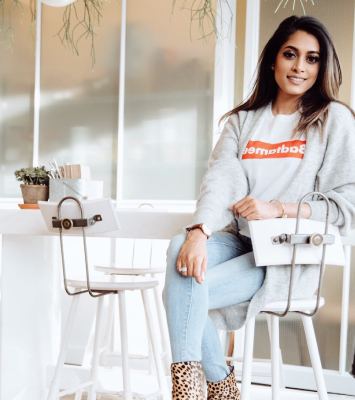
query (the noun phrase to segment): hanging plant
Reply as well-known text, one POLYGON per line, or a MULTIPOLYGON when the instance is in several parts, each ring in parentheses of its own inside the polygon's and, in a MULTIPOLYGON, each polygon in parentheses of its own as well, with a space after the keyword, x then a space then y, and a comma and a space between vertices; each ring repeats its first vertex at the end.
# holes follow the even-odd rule
POLYGON ((10 6, 8 11, 9 21, 7 28, 4 27, 5 11, 5 0, 0 0, 0 15, 1 21, 0 30, 3 34, 3 37, 0 43, 4 45, 6 49, 12 50, 12 43, 15 39, 15 32, 12 23, 12 19, 13 15, 16 11, 20 13, 21 17, 21 23, 24 11, 22 4, 19 0, 11 0, 10 6))
MULTIPOLYGON (((191 26, 197 22, 201 39, 206 39, 215 34, 217 41, 223 39, 219 30, 218 20, 221 23, 227 23, 230 28, 233 16, 233 11, 230 5, 230 0, 216 0, 215 7, 211 0, 180 0, 180 4, 179 6, 180 10, 188 10, 190 13, 190 21, 191 19, 190 31, 191 33, 191 26), (227 10, 228 15, 226 15, 218 14, 217 10, 223 10, 227 10), (223 4, 227 7, 222 7, 223 4)), ((308 3, 308 0, 278 0, 279 2, 275 10, 275 14, 279 10, 282 5, 284 9, 288 4, 291 5, 294 11, 296 2, 300 2, 304 14, 306 14, 304 3, 308 3)), ((172 0, 172 9, 173 13, 177 5, 177 0, 172 0)), ((314 5, 314 0, 309 1, 314 5)))
POLYGON ((71 50, 74 54, 79 55, 79 43, 83 38, 91 40, 91 46, 90 53, 92 61, 92 66, 93 68, 96 62, 95 51, 95 44, 96 30, 101 28, 101 21, 104 1, 109 1, 107 0, 78 0, 84 2, 84 10, 80 13, 77 5, 77 1, 67 6, 64 11, 62 20, 63 22, 62 26, 56 36, 58 36, 62 44, 71 50))
MULTIPOLYGON (((90 53, 93 67, 96 63, 95 52, 95 43, 96 31, 101 28, 101 21, 104 1, 105 2, 110 0, 41 0, 45 4, 56 7, 65 7, 62 18, 62 25, 56 35, 64 46, 72 51, 74 54, 79 55, 79 43, 83 38, 91 40, 91 48, 90 53)), ((0 41, 6 48, 12 51, 12 44, 15 40, 15 32, 12 24, 14 13, 16 12, 20 13, 21 21, 22 22, 24 10, 21 0, 0 0, 0 30, 2 37, 0 41), (10 4, 7 13, 8 24, 5 28, 5 2, 10 4)), ((37 4, 36 0, 30 0, 29 5, 31 16, 31 22, 29 30, 31 36, 35 42, 35 29, 37 17, 37 12, 36 8, 37 4)))
MULTIPOLYGON (((281 6, 282 4, 284 9, 287 5, 289 3, 289 0, 280 0, 279 4, 276 9, 275 12, 276 13, 281 6)), ((307 0, 298 0, 300 3, 301 4, 304 15, 306 14, 306 11, 304 6, 304 2, 307 3, 307 0)), ((296 0, 291 0, 290 3, 294 2, 293 3, 293 11, 295 8, 296 0)), ((312 0, 310 0, 312 4, 313 5, 314 5, 314 1, 312 0)))
MULTIPOLYGON (((180 0, 180 10, 186 10, 190 11, 190 18, 191 22, 190 27, 190 37, 191 33, 192 25, 197 22, 200 35, 200 39, 208 40, 213 35, 215 35, 217 41, 221 39, 218 27, 218 21, 221 21, 225 23, 230 27, 233 19, 233 12, 229 4, 229 0, 216 0, 215 8, 211 0, 194 0, 190 1, 186 0, 180 0), (228 15, 218 14, 216 9, 223 10, 222 4, 224 3, 227 7, 228 15)), ((172 7, 173 13, 176 6, 177 1, 173 0, 172 7)))

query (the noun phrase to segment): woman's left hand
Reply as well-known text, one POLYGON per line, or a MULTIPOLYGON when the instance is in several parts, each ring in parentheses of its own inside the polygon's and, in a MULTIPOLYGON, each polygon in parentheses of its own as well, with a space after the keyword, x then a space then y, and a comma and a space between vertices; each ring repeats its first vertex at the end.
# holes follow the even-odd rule
POLYGON ((271 203, 263 201, 252 196, 248 195, 233 205, 228 208, 234 212, 235 218, 243 217, 249 221, 259 219, 265 219, 276 218, 281 217, 283 211, 280 205, 276 203, 271 203))

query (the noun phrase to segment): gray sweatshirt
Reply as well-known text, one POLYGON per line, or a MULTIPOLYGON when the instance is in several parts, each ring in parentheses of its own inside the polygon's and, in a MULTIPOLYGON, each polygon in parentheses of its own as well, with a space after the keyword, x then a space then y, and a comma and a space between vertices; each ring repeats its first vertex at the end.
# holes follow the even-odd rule
MULTIPOLYGON (((355 227, 355 121, 350 111, 343 105, 333 102, 329 108, 329 114, 324 137, 322 141, 317 130, 313 129, 308 133, 304 157, 290 183, 278 199, 285 203, 298 203, 304 194, 314 191, 322 192, 329 198, 331 206, 329 222, 340 227, 341 235, 348 235, 355 227)), ((214 232, 235 224, 234 216, 228 207, 248 195, 249 191, 248 181, 240 163, 245 148, 252 137, 267 107, 254 111, 243 111, 231 116, 226 123, 223 132, 210 157, 208 170, 203 179, 193 223, 204 223, 214 232)), ((290 266, 267 266, 264 284, 250 301, 219 309, 210 311, 210 315, 217 327, 226 330, 237 330, 250 318, 256 315, 267 303, 287 299, 289 283, 290 266)), ((292 298, 301 298, 313 295, 317 287, 319 272, 319 265, 297 265, 295 272, 295 283, 292 298)), ((314 198, 307 202, 311 208, 311 219, 324 221, 326 214, 326 203, 320 199, 314 198)))

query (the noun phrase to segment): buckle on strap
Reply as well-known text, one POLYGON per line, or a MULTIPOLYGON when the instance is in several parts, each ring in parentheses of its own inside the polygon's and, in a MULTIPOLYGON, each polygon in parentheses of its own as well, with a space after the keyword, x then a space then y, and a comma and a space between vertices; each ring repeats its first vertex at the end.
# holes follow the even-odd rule
POLYGON ((309 244, 312 246, 317 247, 321 246, 325 244, 335 244, 335 236, 331 234, 323 234, 319 233, 307 234, 285 234, 285 233, 278 236, 271 237, 272 245, 279 245, 283 243, 292 244, 290 245, 299 244, 309 244))
POLYGON ((91 218, 85 219, 87 218, 72 219, 68 218, 58 219, 57 217, 53 217, 52 220, 52 226, 55 228, 61 228, 65 230, 70 230, 74 227, 82 227, 82 228, 94 225, 97 222, 102 221, 102 217, 98 214, 99 215, 95 215, 91 218))

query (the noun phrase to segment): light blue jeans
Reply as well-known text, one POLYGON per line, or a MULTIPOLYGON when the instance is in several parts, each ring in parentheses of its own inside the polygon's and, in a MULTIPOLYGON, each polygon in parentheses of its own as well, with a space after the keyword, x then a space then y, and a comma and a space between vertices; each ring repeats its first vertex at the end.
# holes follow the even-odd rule
POLYGON ((188 361, 196 361, 201 362, 207 381, 216 382, 224 379, 230 372, 225 360, 217 331, 208 314, 208 310, 217 309, 250 300, 263 283, 265 275, 265 268, 256 267, 252 250, 251 240, 247 237, 226 232, 216 232, 207 241, 207 247, 208 263, 206 276, 202 285, 198 284, 194 278, 183 276, 175 269, 180 249, 186 238, 185 234, 176 236, 171 240, 167 254, 167 265, 166 278, 163 298, 166 311, 172 353, 173 363, 188 361))

